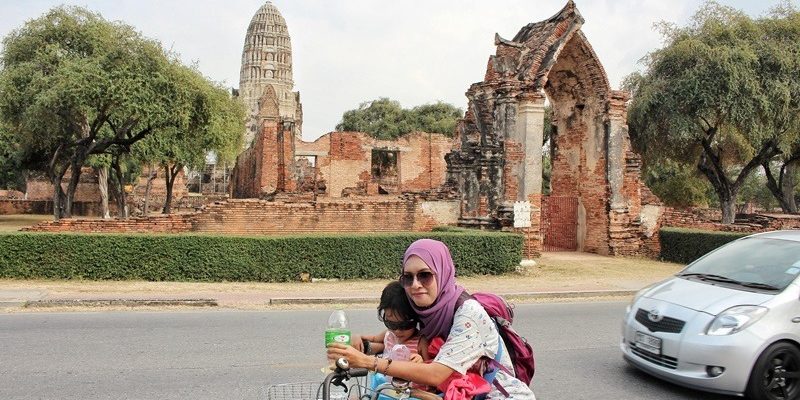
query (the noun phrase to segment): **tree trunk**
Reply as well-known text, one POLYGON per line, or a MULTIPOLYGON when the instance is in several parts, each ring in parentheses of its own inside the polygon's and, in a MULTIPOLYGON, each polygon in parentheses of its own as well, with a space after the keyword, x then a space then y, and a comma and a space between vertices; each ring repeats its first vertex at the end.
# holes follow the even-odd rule
POLYGON ((61 186, 63 174, 51 174, 51 183, 54 189, 53 200, 53 212, 54 220, 57 221, 63 217, 64 217, 63 209, 65 202, 65 195, 61 186))
POLYGON ((112 169, 114 170, 116 179, 116 186, 118 213, 118 217, 124 219, 128 217, 126 206, 126 197, 124 187, 124 175, 121 169, 119 162, 118 156, 114 156, 112 159, 112 169))
POLYGON ((176 164, 171 167, 167 162, 164 165, 165 170, 166 190, 166 198, 164 207, 163 214, 171 214, 171 205, 173 193, 173 186, 178 172, 182 169, 182 165, 176 164))
POLYGON ((51 183, 53 186, 53 212, 54 220, 57 221, 63 217, 64 195, 61 185, 62 180, 67 168, 59 165, 59 160, 63 146, 59 146, 54 152, 48 166, 48 173, 51 183))
POLYGON ((108 166, 104 166, 98 169, 98 184, 101 196, 102 210, 104 219, 110 219, 109 201, 108 184, 108 166))
POLYGON ((64 209, 64 217, 71 217, 75 194, 82 172, 81 168, 82 168, 88 156, 88 148, 79 145, 75 150, 70 161, 71 174, 66 193, 66 203, 64 209))
POLYGON ((772 173, 769 161, 762 164, 767 180, 766 185, 775 199, 777 200, 781 208, 784 213, 797 213, 797 208, 794 196, 794 192, 796 184, 794 177, 798 159, 792 159, 784 161, 780 168, 780 172, 777 181, 772 173))
POLYGON ((152 186, 152 182, 157 176, 157 171, 151 163, 148 167, 148 175, 147 182, 145 190, 144 198, 143 215, 146 217, 149 213, 149 198, 152 186))
POLYGON ((731 198, 723 198, 723 196, 720 196, 720 205, 722 213, 722 224, 730 224, 734 223, 736 214, 736 208, 735 195, 731 198))
POLYGON ((783 193, 783 200, 781 203, 782 209, 785 202, 786 208, 782 210, 787 213, 798 214, 798 209, 794 194, 797 183, 795 179, 797 169, 799 161, 797 161, 786 164, 781 184, 781 188, 783 193))

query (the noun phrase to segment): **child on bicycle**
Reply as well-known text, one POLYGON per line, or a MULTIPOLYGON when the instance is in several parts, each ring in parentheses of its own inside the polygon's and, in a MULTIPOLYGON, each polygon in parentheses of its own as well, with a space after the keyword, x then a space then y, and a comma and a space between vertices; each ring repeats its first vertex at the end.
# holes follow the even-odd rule
POLYGON ((418 322, 417 316, 410 304, 403 287, 398 281, 393 281, 383 289, 378 307, 378 317, 384 324, 387 329, 376 335, 364 335, 359 338, 354 336, 353 345, 366 354, 382 354, 387 357, 395 345, 401 344, 406 346, 410 351, 411 357, 409 361, 418 362, 424 362, 419 352, 420 345, 425 346, 425 341, 421 344, 421 336, 417 328, 418 322))

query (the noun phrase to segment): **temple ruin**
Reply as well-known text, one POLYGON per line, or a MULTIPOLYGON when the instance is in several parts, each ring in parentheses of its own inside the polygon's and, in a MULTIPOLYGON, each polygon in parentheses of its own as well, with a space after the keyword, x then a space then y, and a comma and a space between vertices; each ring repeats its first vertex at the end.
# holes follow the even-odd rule
POLYGON ((256 11, 249 24, 245 38, 242 53, 239 88, 238 92, 248 111, 244 143, 246 147, 251 147, 259 129, 259 115, 266 101, 272 101, 278 116, 291 124, 295 135, 299 135, 302 130, 302 106, 299 92, 294 92, 291 39, 285 19, 271 2, 268 1, 256 11))
POLYGON ((525 256, 533 257, 552 240, 555 245, 571 250, 617 255, 640 253, 643 238, 651 234, 656 224, 659 211, 658 205, 642 207, 642 189, 649 193, 640 180, 641 158, 632 150, 627 129, 626 112, 627 92, 611 90, 605 71, 581 29, 584 20, 571 0, 562 10, 547 20, 526 25, 510 41, 495 35, 496 54, 490 57, 484 81, 472 85, 467 92, 469 103, 465 119, 459 127, 460 149, 447 155, 449 180, 457 186, 462 201, 460 224, 466 226, 500 228, 513 226, 515 202, 529 202, 531 209, 531 227, 514 229, 526 235, 525 256), (544 135, 550 135, 552 168, 550 196, 542 196, 542 163, 544 135), (546 98, 552 106, 553 132, 544 132, 544 116, 546 98))
MULTIPOLYGON (((164 219, 164 231, 190 231, 257 234, 331 232, 426 231, 439 224, 523 233, 525 239, 523 259, 535 258, 542 250, 571 250, 613 255, 646 254, 651 246, 664 208, 640 181, 641 160, 630 145, 626 117, 627 93, 611 89, 605 70, 581 29, 584 20, 572 1, 548 20, 526 25, 510 40, 495 36, 496 53, 489 58, 484 81, 472 84, 467 92, 468 107, 454 138, 416 131, 394 141, 377 140, 362 132, 331 132, 310 143, 302 140, 302 109, 297 92, 293 92, 291 46, 285 20, 270 2, 261 7, 250 22, 243 50, 239 95, 249 108, 248 147, 239 157, 230 180, 230 200, 210 205, 193 215, 164 219), (543 143, 550 138, 549 154, 552 165, 549 195, 543 193, 543 143), (546 103, 553 109, 552 131, 544 132, 546 103)), ((94 228, 71 225, 73 230, 94 228)), ((57 223, 44 230, 58 230, 57 223)))

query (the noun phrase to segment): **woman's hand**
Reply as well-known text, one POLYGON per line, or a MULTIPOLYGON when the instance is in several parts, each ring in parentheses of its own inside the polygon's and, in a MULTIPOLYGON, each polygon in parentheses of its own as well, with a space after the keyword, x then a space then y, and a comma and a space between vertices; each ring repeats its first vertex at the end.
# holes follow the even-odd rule
POLYGON ((374 365, 374 357, 366 355, 352 346, 345 345, 337 343, 334 343, 329 345, 327 352, 328 359, 336 360, 343 357, 347 359, 351 368, 372 368, 374 365))
POLYGON ((420 354, 414 353, 412 354, 411 355, 409 361, 415 363, 424 363, 423 358, 420 354))

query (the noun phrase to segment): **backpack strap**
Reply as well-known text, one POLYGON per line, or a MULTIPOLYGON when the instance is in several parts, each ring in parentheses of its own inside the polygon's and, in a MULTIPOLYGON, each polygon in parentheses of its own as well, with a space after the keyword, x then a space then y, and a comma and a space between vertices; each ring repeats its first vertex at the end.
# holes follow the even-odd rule
MULTIPOLYGON (((499 338, 498 350, 494 359, 490 359, 487 364, 490 366, 483 376, 484 380, 491 385, 495 386, 499 392, 507 398, 510 397, 508 392, 496 379, 497 373, 501 370, 512 376, 514 375, 504 366, 499 361, 503 354, 502 338, 499 338)), ((474 400, 485 400, 489 393, 475 396, 474 400)))
POLYGON ((466 300, 472 299, 474 300, 475 298, 465 290, 459 296, 455 304, 454 311, 454 312, 458 310, 463 304, 466 300))
MULTIPOLYGON (((494 359, 489 359, 486 356, 488 368, 483 377, 490 385, 494 385, 507 399, 509 394, 496 379, 497 372, 502 371, 513 377, 516 375, 499 362, 504 354, 503 347, 503 339, 500 333, 500 328, 508 323, 505 319, 497 317, 490 317, 495 325, 498 336, 498 348, 494 359)), ((464 290, 456 301, 455 310, 462 306, 465 301, 471 299, 476 300, 472 295, 465 291, 464 290)), ((475 400, 484 400, 488 394, 482 394, 484 395, 475 396, 475 400)))

